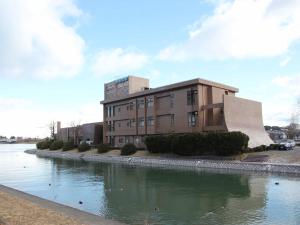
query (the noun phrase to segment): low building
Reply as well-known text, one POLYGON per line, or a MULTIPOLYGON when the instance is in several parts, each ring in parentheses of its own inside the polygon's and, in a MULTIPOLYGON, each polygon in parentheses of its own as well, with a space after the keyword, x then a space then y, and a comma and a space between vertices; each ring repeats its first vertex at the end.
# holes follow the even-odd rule
POLYGON ((103 137, 103 124, 100 122, 90 123, 69 127, 67 127, 61 128, 61 122, 57 122, 57 131, 56 138, 65 142, 69 141, 73 141, 75 143, 73 144, 78 144, 82 141, 92 141, 94 145, 95 144, 99 144, 102 143, 103 137))
POLYGON ((127 77, 111 82, 104 85, 104 94, 105 98, 101 103, 103 106, 103 141, 116 147, 120 147, 127 143, 133 143, 139 147, 144 147, 143 138, 148 135, 178 133, 201 132, 212 132, 240 131, 246 134, 250 137, 249 146, 252 147, 264 144, 268 145, 272 142, 265 130, 263 126, 262 113, 262 106, 260 102, 235 97, 238 89, 230 86, 202 79, 195 79, 151 89, 149 87, 149 80, 143 78, 132 76, 127 77))

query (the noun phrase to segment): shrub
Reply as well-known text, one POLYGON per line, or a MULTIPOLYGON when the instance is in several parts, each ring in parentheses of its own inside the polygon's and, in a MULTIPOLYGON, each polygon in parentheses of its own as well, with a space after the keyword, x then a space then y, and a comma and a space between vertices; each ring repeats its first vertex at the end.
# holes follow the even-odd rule
POLYGON ((36 146, 37 148, 41 150, 48 149, 49 149, 51 144, 52 144, 53 141, 48 139, 46 139, 42 141, 37 143, 36 146))
POLYGON ((53 142, 52 142, 49 148, 51 150, 57 150, 62 148, 63 146, 63 141, 58 140, 53 142))
POLYGON ((83 152, 87 151, 91 149, 91 147, 88 143, 84 142, 82 143, 78 146, 78 150, 79 152, 83 152))
POLYGON ((249 137, 241 132, 229 132, 225 133, 215 133, 215 135, 212 135, 211 139, 212 141, 214 136, 215 138, 216 139, 212 142, 212 146, 211 146, 214 150, 216 155, 227 156, 231 155, 238 154, 246 150, 247 150, 248 146, 249 137))
POLYGON ((105 144, 99 144, 97 147, 97 152, 100 153, 105 153, 111 150, 111 147, 109 145, 105 144))
POLYGON ((154 135, 152 136, 147 136, 144 141, 147 147, 147 150, 152 153, 163 153, 172 152, 172 140, 174 136, 175 135, 154 135))
POLYGON ((183 134, 163 135, 149 136, 145 139, 145 143, 149 151, 155 153, 159 153, 172 152, 179 155, 186 155, 190 156, 208 154, 225 156, 232 155, 240 153, 248 148, 249 137, 241 132, 220 132, 218 133, 191 133, 183 134))
POLYGON ((280 150, 280 145, 278 144, 272 144, 268 146, 267 149, 268 150, 280 150))
POLYGON ((196 155, 200 153, 200 151, 198 151, 198 145, 197 147, 198 141, 198 136, 201 136, 198 134, 184 134, 180 135, 177 135, 173 136, 171 148, 174 153, 180 155, 196 155))
POLYGON ((265 145, 259 145, 261 146, 257 146, 255 147, 250 149, 250 151, 255 152, 261 152, 269 150, 269 147, 265 145))
POLYGON ((121 155, 125 155, 125 156, 134 154, 135 152, 136 154, 137 149, 135 145, 131 143, 128 143, 124 145, 121 149, 121 155))
POLYGON ((63 151, 68 151, 74 149, 76 147, 73 142, 74 141, 67 141, 69 142, 65 142, 63 145, 63 151))

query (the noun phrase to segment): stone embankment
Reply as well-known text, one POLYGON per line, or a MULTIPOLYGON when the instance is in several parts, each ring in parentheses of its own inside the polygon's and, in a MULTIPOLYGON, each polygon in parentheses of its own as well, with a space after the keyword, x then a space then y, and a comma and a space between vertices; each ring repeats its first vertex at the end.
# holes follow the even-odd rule
POLYGON ((230 160, 210 160, 204 159, 186 158, 160 157, 154 157, 146 156, 148 157, 126 156, 107 156, 99 154, 90 154, 74 152, 71 153, 59 151, 39 150, 28 150, 24 152, 31 154, 35 154, 40 157, 60 158, 67 159, 89 161, 97 162, 116 163, 138 166, 164 167, 173 168, 184 168, 201 169, 205 168, 207 169, 230 170, 250 171, 261 172, 285 173, 292 174, 300 174, 300 164, 285 164, 262 162, 245 162, 230 160))

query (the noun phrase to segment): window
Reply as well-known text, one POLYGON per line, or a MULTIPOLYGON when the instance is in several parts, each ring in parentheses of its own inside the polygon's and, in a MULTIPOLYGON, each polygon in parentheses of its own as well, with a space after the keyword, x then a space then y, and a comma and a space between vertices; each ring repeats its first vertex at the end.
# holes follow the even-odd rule
POLYGON ((228 95, 228 91, 225 91, 225 95, 228 95))
POLYGON ((130 127, 136 127, 136 123, 135 119, 131 119, 130 122, 130 127))
POLYGON ((196 122, 198 114, 198 111, 193 111, 195 112, 189 112, 188 115, 188 126, 190 127, 194 127, 196 126, 196 122))
POLYGON ((138 108, 141 109, 139 108, 144 108, 144 99, 139 99, 138 102, 138 108))
POLYGON ((196 103, 197 96, 198 92, 197 90, 189 90, 191 91, 187 91, 187 104, 190 105, 195 105, 196 103))
POLYGON ((130 110, 133 110, 134 104, 133 102, 130 102, 129 107, 130 110))
POLYGON ((173 108, 174 106, 174 94, 171 94, 170 97, 170 107, 173 108))
POLYGON ((172 114, 171 117, 171 126, 173 127, 175 122, 174 119, 174 114, 172 114))
POLYGON ((106 111, 107 117, 111 117, 115 116, 115 107, 113 106, 108 106, 107 109, 107 113, 106 111))
POLYGON ((118 122, 118 127, 121 127, 121 122, 118 122))
POLYGON ((125 143, 129 143, 130 142, 130 138, 127 136, 125 136, 125 143))
POLYGON ((121 112, 121 107, 118 107, 118 112, 121 112))
POLYGON ((119 143, 124 143, 124 141, 123 137, 119 137, 119 143))
POLYGON ((153 126, 154 124, 154 120, 152 116, 150 117, 148 117, 147 120, 147 125, 149 126, 153 126))
POLYGON ((110 121, 107 122, 108 131, 113 132, 114 130, 114 122, 110 121))
POLYGON ((139 127, 144 127, 145 123, 144 125, 144 118, 139 118, 138 123, 139 127))
POLYGON ((154 102, 153 97, 148 97, 146 101, 147 101, 147 108, 152 107, 153 107, 154 102))

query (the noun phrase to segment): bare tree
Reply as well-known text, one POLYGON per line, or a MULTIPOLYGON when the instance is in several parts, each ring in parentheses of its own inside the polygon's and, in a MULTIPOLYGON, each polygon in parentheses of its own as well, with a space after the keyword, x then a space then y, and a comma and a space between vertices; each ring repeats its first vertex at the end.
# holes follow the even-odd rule
POLYGON ((78 145, 80 141, 79 139, 80 127, 80 121, 77 122, 73 121, 70 124, 70 126, 72 130, 71 133, 72 131, 72 136, 71 134, 74 144, 77 145, 78 145))
POLYGON ((50 138, 54 140, 55 140, 55 135, 56 125, 55 121, 51 121, 48 125, 48 127, 50 130, 50 138))

